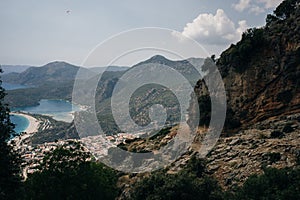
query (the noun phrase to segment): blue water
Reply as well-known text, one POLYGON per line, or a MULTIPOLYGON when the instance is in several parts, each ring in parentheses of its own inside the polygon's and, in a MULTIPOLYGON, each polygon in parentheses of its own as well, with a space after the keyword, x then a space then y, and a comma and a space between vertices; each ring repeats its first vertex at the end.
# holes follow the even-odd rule
POLYGON ((12 115, 10 116, 11 122, 15 124, 15 129, 14 129, 16 133, 20 133, 26 130, 26 129, 29 125, 29 123, 28 119, 22 116, 16 115, 12 115))
POLYGON ((56 120, 61 121, 70 122, 73 120, 73 116, 69 112, 76 111, 80 111, 80 107, 73 104, 67 101, 63 100, 50 100, 44 99, 40 101, 38 106, 22 107, 13 108, 12 110, 17 111, 21 111, 30 113, 34 114, 38 114, 51 116, 56 120))
POLYGON ((2 85, 2 87, 6 90, 12 90, 19 89, 30 88, 30 86, 22 85, 18 84, 14 84, 8 83, 3 82, 2 85))

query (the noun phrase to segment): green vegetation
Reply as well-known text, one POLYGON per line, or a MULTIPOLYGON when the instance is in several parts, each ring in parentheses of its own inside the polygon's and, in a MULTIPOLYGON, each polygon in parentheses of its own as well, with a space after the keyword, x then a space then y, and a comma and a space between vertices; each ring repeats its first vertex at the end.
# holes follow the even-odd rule
POLYGON ((46 83, 37 87, 23 89, 19 89, 13 90, 7 92, 8 94, 5 98, 5 102, 9 104, 12 107, 33 106, 38 105, 39 101, 42 99, 58 99, 71 100, 71 96, 73 88, 73 81, 69 81, 69 82, 60 83, 54 84, 56 83, 46 83))
POLYGON ((299 5, 299 1, 297 0, 284 0, 275 10, 274 12, 275 16, 273 15, 277 20, 283 20, 289 17, 290 17, 291 13, 295 13, 294 12, 299 5))
POLYGON ((143 179, 135 184, 132 192, 131 193, 131 198, 135 200, 144 199, 157 199, 161 200, 168 199, 208 199, 249 200, 294 199, 300 199, 300 169, 289 169, 291 168, 282 169, 266 168, 263 175, 253 175, 249 177, 243 186, 234 188, 226 191, 222 190, 216 181, 211 177, 205 174, 205 165, 203 161, 193 157, 191 159, 184 169, 177 174, 167 174, 166 171, 159 171, 155 172, 148 177, 143 179))
POLYGON ((279 93, 277 97, 277 100, 282 102, 286 104, 287 104, 292 100, 293 96, 293 95, 292 91, 284 91, 280 93, 279 93))
MULTIPOLYGON (((20 182, 20 161, 19 156, 8 143, 13 131, 13 126, 9 118, 9 110, 3 101, 5 93, 0 84, 0 199, 105 199, 115 199, 119 193, 117 186, 118 173, 103 164, 96 162, 90 154, 84 151, 82 146, 76 142, 69 142, 46 154, 39 166, 38 171, 30 175, 24 182, 20 182)), ((218 183, 211 174, 207 174, 205 162, 193 155, 181 171, 165 169, 154 172, 146 177, 141 177, 140 181, 134 183, 130 191, 131 199, 229 199, 244 200, 260 199, 264 200, 273 199, 300 199, 300 167, 281 169, 265 168, 263 174, 250 176, 243 185, 226 191, 222 190, 218 183)), ((288 26, 283 29, 278 24, 276 32, 270 29, 271 25, 286 20, 299 6, 298 0, 286 0, 274 11, 275 15, 267 16, 267 27, 259 29, 250 29, 243 34, 241 41, 224 52, 217 62, 221 65, 230 65, 237 73, 242 73, 253 59, 256 50, 265 46, 271 37, 291 27, 288 26)), ((299 83, 299 73, 294 73, 295 68, 299 66, 300 48, 295 46, 291 43, 284 58, 281 53, 280 43, 293 40, 294 31, 285 35, 281 34, 286 40, 278 42, 273 40, 275 46, 279 48, 278 59, 286 70, 281 72, 286 74, 284 81, 292 80, 295 86, 291 90, 281 91, 274 99, 287 104, 292 100, 299 83)), ((71 91, 72 83, 56 85, 52 82, 36 88, 10 92, 14 99, 27 105, 33 102, 37 103, 40 98, 68 98, 71 91), (45 96, 49 94, 54 96, 45 96)), ((100 118, 102 123, 107 124, 107 131, 112 132, 117 130, 109 109, 110 98, 113 86, 118 77, 107 78, 99 88, 98 105, 100 109, 108 109, 100 114, 105 116, 100 118)), ((139 119, 144 118, 138 113, 147 114, 146 110, 152 105, 151 99, 157 99, 143 87, 141 91, 137 91, 131 102, 135 107, 131 110, 133 117, 137 115, 139 119), (145 98, 140 105, 141 97, 145 98)), ((208 96, 203 96, 198 99, 201 116, 200 122, 204 125, 209 123, 210 113, 210 100, 208 96)), ((230 107, 227 113, 226 126, 233 128, 239 127, 241 118, 248 114, 241 112, 238 118, 230 107)), ((61 123, 59 128, 50 131, 37 134, 35 139, 42 141, 41 135, 45 134, 53 140, 62 133, 60 128, 66 125, 61 123)), ((276 152, 271 152, 264 155, 262 159, 267 161, 266 165, 278 162, 283 154, 276 152)), ((153 103, 162 103, 167 100, 171 101, 166 104, 176 107, 176 100, 170 98, 174 96, 171 92, 163 94, 159 93, 161 99, 153 103)), ((275 131, 271 132, 271 138, 279 138, 291 131, 292 127, 285 126, 282 131, 275 131)), ((147 142, 161 137, 170 132, 170 128, 166 128, 154 137, 148 139, 147 142)), ((298 166, 300 162, 300 150, 295 151, 298 166)), ((160 57, 155 57, 161 63, 170 62, 160 57)), ((134 148, 131 152, 142 152, 147 150, 134 148)), ((180 62, 177 67, 187 66, 185 62, 180 62)), ((117 155, 121 163, 124 159, 121 155, 117 155)), ((186 75, 194 73, 186 70, 186 75)), ((153 142, 155 148, 160 147, 153 142)), ((289 18, 290 22, 294 20, 289 18)), ((110 151, 114 151, 113 147, 110 151)))
MULTIPOLYGON (((175 95, 169 90, 165 87, 155 84, 147 84, 137 89, 133 94, 130 99, 129 106, 129 111, 132 118, 135 122, 141 126, 148 125, 151 121, 149 117, 149 111, 151 107, 156 104, 162 105, 166 110, 167 116, 166 123, 167 125, 174 124, 180 120, 180 110, 179 103, 175 95)), ((96 106, 97 112, 97 116, 102 129, 107 135, 116 134, 114 133, 123 132, 119 128, 115 122, 112 114, 110 93, 109 98, 100 101, 96 106)))
POLYGON ((61 121, 54 120, 53 118, 48 116, 36 114, 31 115, 40 121, 41 121, 41 125, 39 128, 38 132, 34 134, 31 138, 31 141, 32 145, 41 144, 42 144, 46 142, 54 142, 58 140, 73 139, 78 139, 79 137, 75 127, 74 123, 69 123, 61 121), (50 123, 51 128, 48 128, 44 129, 45 123, 47 127, 50 123))
POLYGON ((267 41, 265 34, 265 30, 262 28, 252 28, 247 30, 247 31, 243 33, 241 41, 239 41, 236 45, 232 44, 230 48, 222 53, 220 58, 217 63, 219 65, 229 65, 233 67, 235 71, 241 73, 245 71, 252 56, 254 56, 256 51, 257 51, 261 48, 264 47, 267 41))
POLYGON ((198 99, 198 103, 199 107, 200 115, 199 125, 201 126, 205 125, 208 126, 210 122, 211 114, 211 100, 209 95, 203 95, 205 96, 200 96, 198 99))
MULTIPOLYGON (((276 39, 274 42, 274 35, 277 39, 279 34, 281 35, 286 34, 288 39, 291 39, 295 37, 295 32, 291 31, 295 27, 290 27, 285 25, 296 21, 298 19, 293 19, 292 15, 296 14, 299 7, 299 0, 285 0, 275 9, 274 14, 269 14, 266 19, 266 27, 260 28, 253 28, 249 29, 242 35, 242 39, 236 44, 232 44, 229 49, 223 52, 220 57, 217 61, 217 63, 222 70, 223 75, 227 76, 229 70, 224 66, 231 66, 237 72, 241 73, 245 71, 250 64, 249 62, 255 57, 257 52, 262 48, 268 46, 274 50, 275 45, 280 45, 276 39), (286 23, 280 23, 284 21, 286 23), (285 29, 288 28, 288 30, 285 29)), ((292 62, 293 59, 288 59, 292 62)), ((279 46, 277 46, 278 51, 279 46)))
POLYGON ((272 164, 280 160, 281 156, 281 154, 277 152, 276 153, 274 152, 269 152, 271 153, 267 153, 266 156, 268 158, 269 164, 272 164))
POLYGON ((249 178, 248 179, 241 188, 239 188, 235 194, 235 199, 253 200, 254 199, 261 200, 282 199, 280 200, 287 199, 285 200, 292 199, 300 199, 300 170, 298 169, 294 170, 290 169, 276 169, 270 168, 272 169, 265 169, 264 174, 259 176, 258 175, 254 175, 249 178))
POLYGON ((204 174, 204 169, 205 169, 203 161, 193 157, 184 169, 177 174, 167 174, 164 170, 155 172, 149 177, 143 179, 142 181, 138 182, 134 185, 134 189, 131 194, 131 198, 135 200, 145 199, 148 200, 160 199, 158 200, 171 199, 169 200, 178 199, 187 199, 191 200, 208 199, 223 199, 223 194, 221 189, 215 180, 211 178, 204 174))
MULTIPOLYGON (((16 199, 20 188, 20 159, 18 154, 13 149, 12 145, 8 144, 8 142, 14 133, 13 129, 14 127, 10 120, 9 115, 10 110, 6 104, 4 104, 3 100, 6 94, 4 90, 1 86, 2 81, 0 79, 0 199, 16 199)), ((2 70, 0 66, 0 73, 2 73, 2 70)))
MULTIPOLYGON (((0 121, 1 125, 0 144, 0 198, 3 199, 75 199, 115 199, 119 193, 117 186, 118 174, 117 172, 100 163, 95 162, 90 154, 84 151, 82 146, 79 143, 71 141, 46 154, 37 171, 29 176, 25 182, 20 183, 20 161, 17 154, 13 150, 7 143, 13 132, 13 125, 9 119, 9 110, 3 102, 5 94, 3 88, 0 87, 0 121)), ((300 178, 300 169, 266 169, 263 175, 255 175, 250 177, 243 186, 225 192, 221 189, 216 180, 206 174, 205 162, 193 155, 183 169, 176 174, 168 174, 167 169, 157 171, 135 183, 130 193, 132 199, 223 199, 295 199, 300 199, 300 190, 299 186, 300 178)), ((271 153, 267 155, 272 163, 279 159, 280 154, 271 153)), ((165 129, 162 134, 169 131, 169 129, 165 129)))
POLYGON ((59 147, 45 156, 39 168, 39 171, 30 175, 24 184, 24 198, 27 199, 108 199, 115 199, 118 193, 116 186, 117 178, 116 172, 102 164, 91 160, 91 155, 83 151, 83 147, 79 143, 73 142, 68 143, 59 147))

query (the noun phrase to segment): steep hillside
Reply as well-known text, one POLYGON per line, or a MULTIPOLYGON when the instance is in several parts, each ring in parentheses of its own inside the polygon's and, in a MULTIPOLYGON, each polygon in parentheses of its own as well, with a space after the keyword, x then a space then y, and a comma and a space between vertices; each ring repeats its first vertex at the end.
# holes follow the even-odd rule
MULTIPOLYGON (((278 116, 300 112, 300 34, 300 13, 299 4, 295 4, 290 10, 284 9, 280 7, 274 12, 278 15, 268 15, 267 24, 264 28, 256 28, 250 29, 243 34, 241 41, 231 47, 222 53, 217 63, 223 77, 227 94, 228 104, 227 122, 226 124, 227 130, 233 130, 240 127, 246 127, 257 122, 271 117, 278 116), (287 13, 278 12, 281 10, 287 13)), ((205 88, 199 83, 196 89, 199 95, 205 94, 205 88)))
MULTIPOLYGON (((252 174, 262 174, 266 168, 299 168, 300 160, 300 139, 299 135, 300 121, 300 91, 299 87, 300 73, 300 7, 297 0, 286 0, 275 10, 274 15, 269 15, 267 19, 267 25, 262 28, 249 29, 243 36, 241 41, 224 51, 217 61, 217 65, 222 75, 226 90, 228 107, 225 126, 222 137, 206 157, 206 174, 215 177, 224 189, 231 189, 243 184, 252 174)), ((152 151, 170 142, 176 133, 174 128, 162 135, 148 139, 136 139, 120 145, 122 149, 134 152, 152 151)), ((188 160, 201 148, 204 136, 208 133, 204 126, 198 128, 198 134, 188 152, 168 167, 166 174, 179 174, 187 164, 188 160)), ((204 81, 199 80, 195 88, 198 98, 200 111, 206 115, 200 118, 206 120, 203 124, 208 124, 210 115, 210 98, 204 81)), ((130 193, 132 183, 142 178, 133 175, 128 181, 131 185, 122 185, 124 194, 120 199, 126 199, 130 193)), ((193 101, 189 112, 193 112, 194 107, 193 101)))
MULTIPOLYGON (((137 89, 131 97, 129 108, 131 116, 136 123, 140 125, 148 125, 151 121, 149 117, 149 109, 152 105, 157 104, 164 105, 167 113, 167 124, 173 124, 179 121, 180 112, 179 103, 172 91, 165 87, 155 84, 147 84, 137 89)), ((192 64, 200 68, 204 64, 204 59, 196 58, 185 60, 172 61, 160 55, 157 55, 135 65, 127 71, 129 74, 132 69, 136 70, 137 76, 141 75, 145 73, 140 67, 143 65, 147 65, 147 67, 155 66, 158 64, 165 65, 176 70, 184 76, 194 86, 199 78, 199 73, 193 68, 192 64)), ((97 101, 100 103, 96 105, 99 122, 104 130, 108 134, 117 133, 121 131, 116 125, 112 115, 111 106, 111 96, 115 85, 118 81, 118 77, 114 77, 116 79, 102 80, 102 84, 98 87, 97 96, 97 101)), ((178 85, 178 90, 182 89, 179 82, 178 85)), ((156 71, 155 74, 159 75, 160 71, 156 71)))

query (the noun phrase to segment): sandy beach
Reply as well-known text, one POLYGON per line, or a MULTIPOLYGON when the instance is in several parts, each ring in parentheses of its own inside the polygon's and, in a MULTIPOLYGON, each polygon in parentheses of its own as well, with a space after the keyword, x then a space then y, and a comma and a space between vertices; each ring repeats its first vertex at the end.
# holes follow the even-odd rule
POLYGON ((23 132, 29 133, 33 133, 37 132, 40 125, 40 121, 33 117, 29 115, 22 113, 17 113, 14 112, 10 114, 21 116, 27 118, 29 122, 29 124, 25 131, 23 132))

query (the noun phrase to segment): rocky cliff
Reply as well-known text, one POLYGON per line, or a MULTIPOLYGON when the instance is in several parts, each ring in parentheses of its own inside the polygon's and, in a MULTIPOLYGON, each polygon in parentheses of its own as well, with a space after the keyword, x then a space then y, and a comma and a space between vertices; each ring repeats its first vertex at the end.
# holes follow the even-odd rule
MULTIPOLYGON (((228 189, 244 183, 250 175, 263 173, 264 169, 269 167, 280 168, 299 168, 300 160, 300 91, 299 87, 300 73, 300 7, 298 1, 292 0, 286 0, 274 11, 274 15, 268 15, 266 27, 250 29, 243 34, 241 41, 225 50, 216 62, 218 68, 222 75, 225 86, 228 106, 225 126, 223 134, 215 146, 206 157, 207 165, 206 173, 216 178, 223 188, 228 189)), ((200 125, 197 136, 188 152, 168 167, 167 173, 175 174, 182 170, 192 155, 197 155, 197 151, 201 146, 201 140, 206 133, 206 128, 200 126, 209 124, 210 110, 210 102, 209 95, 204 80, 199 80, 195 88, 198 99, 200 111, 205 114, 201 118, 200 125)), ((172 128, 167 134, 146 140, 129 141, 121 148, 135 152, 151 151, 167 143, 176 135, 176 131, 172 128)), ((194 105, 192 101, 189 111, 193 113, 194 105)), ((124 191, 130 191, 130 187, 125 187, 124 191)), ((134 176, 130 181, 136 181, 134 176)))
POLYGON ((243 35, 242 40, 222 53, 221 57, 218 59, 217 64, 222 74, 227 94, 229 113, 238 123, 234 123, 235 126, 228 128, 235 128, 239 126, 245 127, 265 119, 272 117, 300 112, 300 90, 299 86, 300 74, 300 38, 299 34, 300 30, 300 13, 299 4, 295 4, 293 9, 288 11, 289 14, 285 14, 286 18, 280 18, 274 15, 272 20, 268 20, 266 27, 250 29, 243 35))

